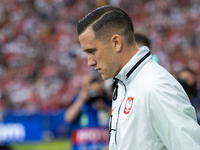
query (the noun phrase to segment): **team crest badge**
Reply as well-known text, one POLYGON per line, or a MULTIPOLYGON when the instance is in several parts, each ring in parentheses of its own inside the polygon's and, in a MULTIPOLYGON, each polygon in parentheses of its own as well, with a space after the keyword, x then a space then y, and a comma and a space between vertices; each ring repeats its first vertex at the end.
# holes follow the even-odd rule
POLYGON ((124 112, 125 114, 129 114, 129 113, 131 110, 133 103, 133 99, 135 98, 131 97, 128 97, 125 105, 124 112))

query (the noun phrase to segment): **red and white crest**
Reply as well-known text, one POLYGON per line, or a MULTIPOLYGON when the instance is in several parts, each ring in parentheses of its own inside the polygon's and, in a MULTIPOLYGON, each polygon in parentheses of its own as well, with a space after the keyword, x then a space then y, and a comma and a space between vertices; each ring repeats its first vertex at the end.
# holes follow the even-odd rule
POLYGON ((131 110, 133 103, 133 99, 135 98, 131 97, 128 97, 125 105, 124 112, 125 114, 129 114, 129 113, 131 110))

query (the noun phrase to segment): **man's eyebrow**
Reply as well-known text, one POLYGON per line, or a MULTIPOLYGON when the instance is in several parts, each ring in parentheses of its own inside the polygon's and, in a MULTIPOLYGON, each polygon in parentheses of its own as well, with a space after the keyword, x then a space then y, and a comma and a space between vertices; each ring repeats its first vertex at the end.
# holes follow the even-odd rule
POLYGON ((84 52, 88 52, 86 53, 91 52, 96 50, 96 48, 89 48, 84 50, 82 51, 84 52))

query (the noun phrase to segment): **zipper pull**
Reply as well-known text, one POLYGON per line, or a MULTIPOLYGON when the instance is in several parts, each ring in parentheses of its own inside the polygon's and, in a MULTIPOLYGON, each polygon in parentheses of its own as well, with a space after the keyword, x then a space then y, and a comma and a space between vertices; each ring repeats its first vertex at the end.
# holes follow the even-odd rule
POLYGON ((113 95, 113 100, 115 101, 117 99, 118 93, 118 87, 120 86, 116 85, 115 88, 113 95))

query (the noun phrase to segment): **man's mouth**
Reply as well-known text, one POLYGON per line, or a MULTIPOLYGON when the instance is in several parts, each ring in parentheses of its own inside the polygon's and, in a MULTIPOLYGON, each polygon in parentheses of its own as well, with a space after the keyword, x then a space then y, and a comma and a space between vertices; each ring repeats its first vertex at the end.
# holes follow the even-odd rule
POLYGON ((99 73, 101 69, 94 69, 98 71, 98 73, 99 73))

